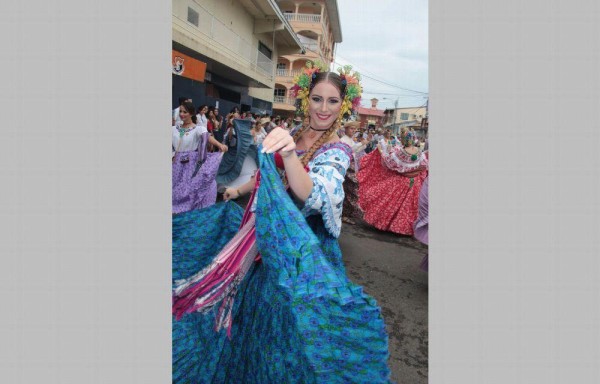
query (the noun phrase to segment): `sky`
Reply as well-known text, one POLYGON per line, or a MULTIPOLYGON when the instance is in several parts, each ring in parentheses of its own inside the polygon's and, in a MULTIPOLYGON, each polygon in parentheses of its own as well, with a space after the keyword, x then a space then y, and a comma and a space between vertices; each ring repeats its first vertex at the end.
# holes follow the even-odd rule
POLYGON ((337 0, 342 32, 342 42, 336 45, 334 69, 349 64, 362 75, 363 94, 361 105, 371 107, 370 99, 374 97, 379 99, 377 108, 394 108, 394 104, 398 99, 398 107, 416 107, 424 105, 427 100, 427 95, 408 91, 404 89, 428 93, 428 0, 337 0))

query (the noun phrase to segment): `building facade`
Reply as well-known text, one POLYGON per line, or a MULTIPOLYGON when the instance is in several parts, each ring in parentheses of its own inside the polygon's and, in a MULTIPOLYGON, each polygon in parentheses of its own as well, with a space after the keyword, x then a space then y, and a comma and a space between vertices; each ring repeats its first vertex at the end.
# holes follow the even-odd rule
POLYGON ((196 107, 203 104, 219 106, 222 116, 237 106, 242 111, 251 111, 257 113, 272 113, 277 57, 302 51, 303 47, 288 21, 282 13, 274 0, 237 0, 233 1, 211 0, 173 0, 172 9, 173 90, 172 95, 172 107, 176 107, 180 96, 191 97, 196 107))
POLYGON ((357 110, 357 118, 356 120, 360 122, 360 128, 377 128, 382 127, 384 123, 385 111, 377 108, 378 99, 374 98, 370 100, 371 102, 371 108, 361 106, 357 110))
POLYGON ((393 134, 398 134, 401 128, 405 126, 413 129, 417 132, 417 136, 421 138, 425 137, 427 133, 426 125, 421 124, 423 120, 427 115, 427 109, 424 105, 420 107, 404 107, 393 109, 386 109, 384 113, 385 117, 384 116, 383 126, 392 130, 393 134))
POLYGON ((304 48, 304 53, 297 52, 293 53, 281 54, 277 57, 275 84, 273 95, 274 102, 273 107, 274 113, 284 117, 292 117, 296 109, 295 100, 289 94, 290 89, 293 85, 293 78, 300 73, 301 69, 305 66, 307 61, 320 61, 330 67, 333 61, 336 43, 342 43, 342 35, 338 9, 336 0, 320 0, 306 1, 278 0, 277 3, 285 18, 290 24, 304 48))

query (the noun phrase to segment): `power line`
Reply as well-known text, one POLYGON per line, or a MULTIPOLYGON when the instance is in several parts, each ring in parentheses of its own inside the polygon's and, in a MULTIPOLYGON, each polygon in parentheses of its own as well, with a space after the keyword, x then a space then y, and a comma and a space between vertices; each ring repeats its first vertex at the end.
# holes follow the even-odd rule
MULTIPOLYGON (((378 82, 389 86, 407 91, 416 93, 424 95, 428 95, 428 93, 414 90, 403 87, 380 80, 371 76, 366 75, 365 72, 370 73, 371 72, 360 70, 361 76, 362 76, 378 82)), ((344 58, 338 55, 337 57, 347 62, 351 63, 351 61, 344 58)), ((339 65, 343 67, 343 64, 335 61, 334 62, 335 65, 339 65)), ((357 67, 355 65, 351 64, 353 67, 357 67)))
MULTIPOLYGON (((365 71, 361 70, 362 71, 359 71, 362 77, 365 77, 375 81, 389 86, 407 91, 412 92, 423 95, 428 95, 428 93, 414 90, 406 88, 386 82, 373 77, 369 76, 365 74, 365 71)), ((320 56, 320 52, 318 52, 309 48, 305 47, 305 51, 310 51, 320 56)), ((344 66, 343 64, 339 63, 334 60, 334 65, 344 66)), ((350 61, 338 55, 338 57, 350 63, 350 61)), ((356 68, 356 66, 352 64, 351 65, 356 68)), ((380 93, 378 94, 382 94, 384 93, 380 93)))
MULTIPOLYGON (((397 96, 393 98, 384 97, 382 101, 380 98, 380 104, 387 104, 391 102, 393 104, 389 107, 385 107, 387 109, 404 108, 402 107, 398 107, 397 103, 403 99, 402 103, 407 103, 406 99, 413 99, 417 98, 421 99, 424 97, 421 95, 406 95, 386 94, 388 95, 397 96)), ((363 92, 363 98, 367 95, 372 95, 376 97, 386 93, 379 93, 363 92)), ((417 107, 420 108, 422 107, 417 107)))
POLYGON ((372 95, 377 96, 381 95, 386 96, 395 96, 391 98, 385 97, 386 100, 403 99, 414 99, 418 98, 420 100, 424 97, 420 95, 403 95, 389 94, 377 92, 369 92, 365 91, 364 90, 363 95, 372 95))
MULTIPOLYGON (((427 94, 427 92, 423 92, 410 89, 406 88, 396 85, 385 82, 376 78, 374 78, 376 75, 368 71, 361 70, 361 75, 363 72, 370 73, 372 77, 368 76, 365 76, 372 79, 394 87, 396 87, 405 90, 422 94, 427 94)), ((347 62, 351 62, 351 61, 345 58, 338 55, 337 56, 337 57, 347 62)))
POLYGON ((423 108, 427 106, 427 101, 426 103, 418 107, 403 107, 385 108, 388 109, 392 109, 396 110, 397 109, 402 109, 407 111, 401 112, 402 113, 406 113, 415 112, 419 109, 423 108))
POLYGON ((379 80, 375 78, 365 75, 361 73, 361 76, 383 84, 386 85, 406 91, 413 92, 419 95, 428 95, 428 93, 417 91, 401 87, 384 81, 379 80))
MULTIPOLYGON (((410 107, 406 109, 408 109, 407 112, 414 111, 416 112, 416 110, 426 107, 427 103, 426 101, 426 103, 418 107, 410 107)), ((402 109, 404 109, 403 107, 402 109)))
POLYGON ((400 96, 422 97, 426 97, 422 95, 409 94, 403 93, 393 92, 385 91, 373 90, 369 93, 374 93, 383 95, 400 96))

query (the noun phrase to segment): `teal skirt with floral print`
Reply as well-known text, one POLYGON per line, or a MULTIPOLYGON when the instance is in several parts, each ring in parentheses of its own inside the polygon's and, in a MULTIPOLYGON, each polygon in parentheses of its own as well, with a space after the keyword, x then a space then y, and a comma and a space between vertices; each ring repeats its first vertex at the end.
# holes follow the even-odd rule
MULTIPOLYGON (((276 171, 272 156, 260 155, 262 178, 257 197, 256 220, 257 245, 262 259, 254 264, 239 287, 233 309, 233 321, 230 340, 224 330, 214 331, 215 313, 192 313, 172 322, 173 352, 173 383, 287 383, 390 383, 390 372, 388 366, 388 340, 380 310, 375 301, 347 278, 338 241, 327 232, 320 216, 304 217, 286 192, 276 171)), ((210 263, 220 250, 235 234, 241 222, 243 210, 233 202, 226 202, 173 217, 173 282, 191 276, 210 263)))

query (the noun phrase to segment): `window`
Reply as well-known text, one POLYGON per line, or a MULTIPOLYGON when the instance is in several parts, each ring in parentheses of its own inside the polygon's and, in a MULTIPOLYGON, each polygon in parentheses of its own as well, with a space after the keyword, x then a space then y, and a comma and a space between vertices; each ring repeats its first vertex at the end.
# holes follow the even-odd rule
POLYGON ((275 88, 274 91, 274 96, 280 96, 284 97, 286 93, 286 89, 284 88, 275 88))
POLYGON ((400 119, 403 120, 408 120, 408 118, 409 114, 407 113, 401 113, 400 119))
POLYGON ((189 7, 188 6, 188 10, 187 21, 194 25, 198 27, 199 25, 199 15, 196 11, 189 7))
POLYGON ((284 63, 278 63, 277 65, 277 69, 280 70, 285 70, 286 68, 286 64, 284 63))
POLYGON ((252 107, 263 111, 260 113, 266 113, 267 111, 271 111, 272 105, 272 103, 256 98, 253 98, 252 103, 252 107))
POLYGON ((270 59, 272 58, 272 52, 266 45, 259 41, 259 45, 258 50, 264 55, 270 59))

